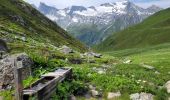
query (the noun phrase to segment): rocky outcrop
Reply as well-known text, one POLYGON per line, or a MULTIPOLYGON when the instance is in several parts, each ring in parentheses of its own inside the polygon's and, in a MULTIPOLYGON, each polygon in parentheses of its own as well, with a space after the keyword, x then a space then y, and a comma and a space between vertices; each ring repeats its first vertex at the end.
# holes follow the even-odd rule
POLYGON ((61 52, 65 54, 73 53, 74 52, 73 49, 72 49, 69 47, 65 45, 63 46, 60 48, 59 47, 60 52, 61 52))
POLYGON ((17 15, 10 15, 10 16, 13 22, 14 21, 19 23, 23 26, 26 26, 27 25, 23 18, 21 16, 17 15))
POLYGON ((131 94, 130 97, 131 100, 153 100, 153 95, 149 93, 134 93, 136 94, 131 94))
POLYGON ((108 100, 113 99, 120 97, 121 95, 121 93, 120 92, 112 93, 114 92, 109 92, 108 95, 107 99, 110 99, 108 100))
POLYGON ((147 69, 148 69, 152 70, 156 68, 154 67, 149 65, 143 64, 141 64, 141 66, 147 69))
POLYGON ((91 52, 88 52, 84 53, 84 56, 93 57, 97 58, 101 58, 102 56, 102 55, 97 53, 91 52))
POLYGON ((3 54, 9 51, 9 50, 5 41, 1 39, 0 40, 0 59, 4 58, 3 57, 3 54))
POLYGON ((14 68, 13 64, 14 66, 14 59, 16 59, 18 61, 22 61, 23 66, 22 71, 22 79, 26 79, 27 77, 31 75, 31 67, 33 64, 32 60, 24 53, 20 54, 18 54, 10 56, 7 57, 1 60, 0 61, 0 90, 3 89, 11 89, 13 85, 14 79, 13 68, 14 68))
POLYGON ((99 92, 96 90, 91 90, 91 95, 94 97, 98 97, 99 96, 99 92))
POLYGON ((170 93, 170 81, 168 81, 165 85, 166 90, 167 88, 167 93, 170 93))

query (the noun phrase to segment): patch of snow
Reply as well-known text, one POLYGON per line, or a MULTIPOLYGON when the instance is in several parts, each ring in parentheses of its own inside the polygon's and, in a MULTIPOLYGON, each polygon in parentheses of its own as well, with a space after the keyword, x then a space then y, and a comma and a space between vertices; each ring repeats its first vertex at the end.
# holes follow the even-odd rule
POLYGON ((64 10, 60 10, 59 9, 58 14, 60 14, 60 15, 65 17, 66 15, 66 14, 64 10))
POLYGON ((74 13, 85 16, 96 16, 97 14, 97 13, 94 9, 88 8, 87 9, 87 10, 81 12, 79 11, 75 11, 74 13))
POLYGON ((97 11, 100 13, 112 13, 113 11, 113 7, 111 7, 99 6, 100 7, 96 7, 97 11))
POLYGON ((45 16, 52 20, 55 21, 53 20, 58 20, 58 17, 57 17, 53 15, 49 15, 49 14, 45 16))
POLYGON ((78 20, 78 19, 74 17, 73 19, 72 17, 73 22, 76 22, 77 24, 78 20))

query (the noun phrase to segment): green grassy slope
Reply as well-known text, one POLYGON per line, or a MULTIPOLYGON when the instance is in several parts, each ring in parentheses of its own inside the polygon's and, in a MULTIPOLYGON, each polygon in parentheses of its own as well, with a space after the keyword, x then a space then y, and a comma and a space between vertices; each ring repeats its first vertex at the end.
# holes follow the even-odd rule
POLYGON ((50 45, 58 46, 67 45, 77 50, 82 51, 86 50, 85 46, 77 40, 69 35, 68 35, 66 31, 65 31, 56 24, 50 20, 40 13, 35 9, 28 4, 21 0, 0 0, 0 38, 2 38, 8 40, 13 46, 10 48, 17 48, 19 47, 13 45, 25 44, 29 42, 30 43, 33 45, 36 42, 47 44, 52 44, 50 45), (20 41, 17 41, 16 37, 20 37, 21 38, 26 37, 27 42, 24 43, 20 41))
POLYGON ((145 20, 141 23, 137 25, 133 26, 122 31, 113 35, 106 39, 103 43, 99 44, 96 48, 101 51, 118 50, 122 49, 135 48, 147 47, 170 42, 170 7, 169 9, 163 10, 157 13, 156 13, 152 16, 151 16, 145 20))

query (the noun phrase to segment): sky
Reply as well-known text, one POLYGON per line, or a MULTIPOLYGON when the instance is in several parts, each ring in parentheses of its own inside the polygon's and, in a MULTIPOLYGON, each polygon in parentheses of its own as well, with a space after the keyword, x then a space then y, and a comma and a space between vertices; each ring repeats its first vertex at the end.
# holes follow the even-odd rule
MULTIPOLYGON (((55 7, 59 9, 66 8, 66 7, 74 5, 81 6, 89 7, 90 6, 95 6, 99 5, 103 3, 110 3, 120 1, 124 1, 122 0, 23 0, 31 4, 35 4, 34 5, 38 6, 40 2, 42 2, 48 5, 55 7)), ((146 8, 152 5, 156 5, 162 7, 162 8, 166 8, 170 7, 170 0, 128 0, 132 2, 133 2, 139 6, 142 6, 140 7, 146 8)))

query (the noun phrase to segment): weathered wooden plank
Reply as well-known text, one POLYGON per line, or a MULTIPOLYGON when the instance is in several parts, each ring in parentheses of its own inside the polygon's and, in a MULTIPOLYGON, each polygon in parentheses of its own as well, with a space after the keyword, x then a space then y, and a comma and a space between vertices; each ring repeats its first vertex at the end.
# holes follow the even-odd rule
POLYGON ((58 71, 52 72, 45 75, 42 75, 42 78, 31 85, 31 87, 33 87, 39 84, 40 82, 41 84, 44 78, 52 77, 54 78, 50 80, 41 87, 33 91, 29 91, 32 89, 30 88, 29 87, 24 89, 23 92, 24 90, 24 100, 28 100, 28 99, 30 95, 35 96, 35 95, 37 96, 37 100, 49 100, 52 94, 54 94, 56 89, 57 84, 62 81, 66 78, 70 78, 72 75, 72 69, 70 68, 63 68, 65 69, 60 71, 62 72, 58 71))
POLYGON ((14 60, 14 65, 13 63, 14 67, 13 65, 14 70, 14 74, 15 88, 15 96, 16 100, 23 100, 23 96, 22 98, 23 94, 23 90, 22 92, 23 87, 22 80, 22 69, 17 69, 22 67, 22 62, 21 61, 17 62, 18 61, 14 60))

